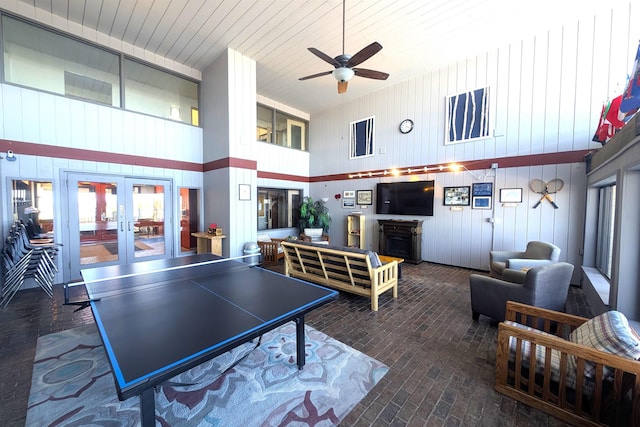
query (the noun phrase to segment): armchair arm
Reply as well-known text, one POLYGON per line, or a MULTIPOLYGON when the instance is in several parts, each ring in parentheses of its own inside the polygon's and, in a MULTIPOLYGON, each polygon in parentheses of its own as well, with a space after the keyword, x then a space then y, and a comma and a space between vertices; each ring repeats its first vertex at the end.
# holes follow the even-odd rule
POLYGON ((520 258, 525 256, 525 252, 503 251, 490 251, 490 262, 505 262, 511 258, 520 258))
POLYGON ((511 258, 506 261, 506 268, 516 270, 521 270, 524 268, 529 268, 538 267, 550 264, 554 262, 550 260, 530 259, 516 258, 511 258))
POLYGON ((523 284, 525 280, 526 276, 526 271, 521 270, 517 270, 506 268, 502 274, 502 280, 514 283, 523 284))
POLYGON ((506 302, 510 300, 521 302, 528 303, 533 299, 531 291, 519 283, 514 283, 478 274, 471 274, 469 277, 470 282, 471 304, 474 315, 477 313, 491 317, 496 320, 501 321, 505 319, 505 314, 506 302))

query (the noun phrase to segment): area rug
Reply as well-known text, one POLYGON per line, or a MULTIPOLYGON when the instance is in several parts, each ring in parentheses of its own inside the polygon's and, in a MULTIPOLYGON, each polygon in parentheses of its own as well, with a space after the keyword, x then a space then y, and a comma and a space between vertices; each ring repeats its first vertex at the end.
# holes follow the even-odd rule
MULTIPOLYGON (((250 342, 177 376, 156 390, 156 423, 165 426, 329 426, 338 424, 389 370, 384 364, 306 325, 306 363, 303 370, 299 370, 296 363, 295 323, 290 322, 262 336, 261 344, 250 342)), ((27 426, 140 425, 139 398, 133 397, 125 401, 118 401, 112 375, 98 334, 94 324, 44 336, 38 339, 26 421, 27 426)))

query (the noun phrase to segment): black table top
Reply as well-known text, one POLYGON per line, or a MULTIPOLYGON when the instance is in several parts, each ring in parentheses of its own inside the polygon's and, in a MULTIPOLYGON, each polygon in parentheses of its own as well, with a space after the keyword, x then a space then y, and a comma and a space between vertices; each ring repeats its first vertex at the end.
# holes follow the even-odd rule
POLYGON ((91 302, 91 307, 115 377, 119 396, 123 399, 155 385, 284 323, 297 318, 337 297, 336 291, 256 267, 250 267, 241 261, 222 260, 216 255, 200 255, 83 270, 82 274, 91 302), (211 260, 221 260, 213 263, 193 264, 211 260))

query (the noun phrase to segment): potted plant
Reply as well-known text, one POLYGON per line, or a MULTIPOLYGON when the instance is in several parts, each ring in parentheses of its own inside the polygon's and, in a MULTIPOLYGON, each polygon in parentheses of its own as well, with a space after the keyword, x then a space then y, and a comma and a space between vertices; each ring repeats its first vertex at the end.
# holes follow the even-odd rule
POLYGON ((331 221, 328 209, 324 201, 320 200, 315 201, 315 200, 308 196, 303 199, 299 209, 300 216, 299 225, 299 230, 313 239, 319 239, 323 232, 328 232, 331 221))

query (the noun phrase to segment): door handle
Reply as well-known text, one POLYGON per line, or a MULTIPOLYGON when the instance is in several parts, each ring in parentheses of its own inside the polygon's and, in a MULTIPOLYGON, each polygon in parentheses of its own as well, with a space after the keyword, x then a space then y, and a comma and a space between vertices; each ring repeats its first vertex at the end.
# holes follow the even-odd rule
POLYGON ((128 231, 131 231, 131 221, 128 221, 128 231))
POLYGON ((121 221, 121 230, 123 233, 124 229, 124 223, 125 222, 121 221))

